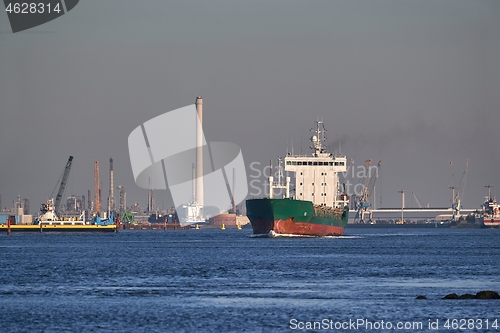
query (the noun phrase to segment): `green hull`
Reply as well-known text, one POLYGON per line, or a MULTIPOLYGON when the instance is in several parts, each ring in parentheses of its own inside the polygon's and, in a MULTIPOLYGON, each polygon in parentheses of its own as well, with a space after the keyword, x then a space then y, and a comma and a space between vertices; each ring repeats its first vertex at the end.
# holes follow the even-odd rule
POLYGON ((247 215, 252 225, 254 234, 267 234, 271 232, 282 234, 308 235, 319 236, 342 235, 348 220, 348 209, 342 210, 335 210, 327 207, 313 206, 312 202, 299 200, 287 199, 252 199, 246 201, 247 215))

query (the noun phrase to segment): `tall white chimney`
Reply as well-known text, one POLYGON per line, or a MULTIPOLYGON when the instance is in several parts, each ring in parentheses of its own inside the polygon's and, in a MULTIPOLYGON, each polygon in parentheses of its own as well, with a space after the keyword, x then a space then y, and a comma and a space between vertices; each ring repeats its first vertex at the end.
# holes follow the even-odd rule
POLYGON ((204 197, 203 174, 203 131, 202 127, 203 121, 203 115, 202 106, 203 104, 202 97, 196 97, 196 107, 199 119, 197 130, 197 153, 196 180, 196 192, 195 199, 198 204, 202 206, 204 205, 204 197))

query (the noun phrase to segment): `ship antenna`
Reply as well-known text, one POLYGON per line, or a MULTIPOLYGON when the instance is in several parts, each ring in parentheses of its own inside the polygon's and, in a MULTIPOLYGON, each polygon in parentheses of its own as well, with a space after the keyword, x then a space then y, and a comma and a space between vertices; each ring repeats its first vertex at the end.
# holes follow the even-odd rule
POLYGON ((339 155, 343 155, 341 153, 341 138, 339 135, 339 155))
POLYGON ((314 153, 315 156, 319 156, 319 154, 324 153, 325 149, 323 147, 323 143, 326 139, 324 133, 325 131, 323 121, 319 120, 316 123, 316 131, 310 130, 316 133, 315 134, 312 138, 313 144, 313 145, 314 153))
POLYGON ((277 183, 280 187, 281 186, 282 170, 281 171, 282 163, 281 157, 278 157, 278 179, 277 183))
POLYGON ((492 186, 488 184, 488 185, 483 186, 487 188, 488 188, 488 200, 492 199, 491 198, 491 190, 490 190, 492 186))
POLYGON ((303 132, 301 135, 301 146, 300 153, 301 157, 302 155, 303 151, 302 153, 303 141, 303 132))

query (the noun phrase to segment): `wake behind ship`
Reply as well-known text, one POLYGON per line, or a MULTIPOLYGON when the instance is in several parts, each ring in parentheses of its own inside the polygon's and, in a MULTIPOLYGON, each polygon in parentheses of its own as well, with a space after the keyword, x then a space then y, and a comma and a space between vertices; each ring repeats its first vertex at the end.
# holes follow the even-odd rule
POLYGON ((285 177, 285 184, 282 184, 281 167, 278 168, 278 179, 275 183, 273 176, 269 177, 269 198, 246 200, 247 215, 251 223, 254 234, 266 234, 272 236, 288 234, 306 236, 341 236, 348 221, 349 205, 349 198, 344 189, 340 187, 338 173, 347 171, 347 161, 344 155, 334 155, 328 152, 323 146, 325 129, 322 121, 317 121, 315 133, 311 138, 313 153, 309 155, 297 155, 289 154, 284 158, 285 170, 295 174, 295 194, 290 197, 290 177, 285 177), (285 193, 282 198, 274 198, 274 189, 284 189, 285 193))

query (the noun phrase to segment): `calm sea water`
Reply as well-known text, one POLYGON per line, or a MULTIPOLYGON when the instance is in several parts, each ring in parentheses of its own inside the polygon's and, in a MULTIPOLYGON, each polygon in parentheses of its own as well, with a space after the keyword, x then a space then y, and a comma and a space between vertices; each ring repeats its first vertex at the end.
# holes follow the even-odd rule
POLYGON ((182 231, 128 231, 115 234, 14 234, 11 238, 0 234, 0 332, 285 332, 306 331, 393 332, 398 323, 422 323, 422 327, 414 326, 403 331, 457 332, 457 326, 444 327, 447 319, 475 319, 474 325, 466 327, 462 332, 496 332, 494 319, 500 320, 500 300, 441 300, 448 293, 473 293, 487 289, 500 290, 500 230, 412 229, 346 229, 346 236, 338 238, 252 238, 250 230, 227 230, 207 229, 182 231), (429 330, 429 320, 438 324, 437 330, 429 330), (352 321, 364 320, 366 325, 352 326, 352 321), (417 295, 426 295, 428 300, 415 300, 417 295), (307 330, 315 322, 323 326, 307 330))

